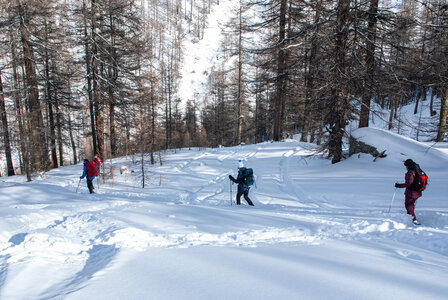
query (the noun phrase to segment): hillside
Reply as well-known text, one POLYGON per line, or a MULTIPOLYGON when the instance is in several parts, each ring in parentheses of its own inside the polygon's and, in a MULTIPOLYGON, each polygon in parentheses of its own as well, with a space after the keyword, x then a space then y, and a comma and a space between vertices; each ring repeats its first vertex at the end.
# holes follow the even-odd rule
POLYGON ((312 146, 292 140, 228 148, 184 150, 163 154, 163 165, 146 165, 148 188, 140 189, 141 169, 139 157, 114 159, 114 179, 101 180, 95 195, 89 195, 83 180, 77 191, 82 165, 59 168, 30 183, 20 176, 0 179, 0 263, 0 299, 319 299, 442 299, 447 295, 448 263, 448 213, 446 176, 447 148, 440 144, 435 148, 381 130, 363 129, 355 132, 366 142, 384 147, 388 156, 375 162, 370 155, 356 155, 334 166, 327 160, 313 154, 312 146), (415 159, 430 176, 430 185, 417 205, 416 213, 423 226, 415 227, 404 211, 402 190, 398 190, 389 213, 395 182, 404 180, 405 170, 401 160, 409 157, 415 159), (228 174, 236 175, 238 158, 254 169, 256 176, 256 186, 249 191, 255 207, 230 203, 231 194, 235 197, 236 185, 230 185, 228 174), (121 175, 119 169, 125 165, 128 171, 121 175))

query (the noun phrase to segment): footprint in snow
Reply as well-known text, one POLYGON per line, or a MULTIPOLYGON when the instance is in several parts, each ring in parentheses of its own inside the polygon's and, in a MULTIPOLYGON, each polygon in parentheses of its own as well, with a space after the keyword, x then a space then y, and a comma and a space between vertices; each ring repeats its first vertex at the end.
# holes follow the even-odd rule
POLYGON ((398 249, 397 253, 402 256, 409 259, 421 261, 424 259, 421 256, 415 253, 404 250, 403 251, 399 250, 398 249))

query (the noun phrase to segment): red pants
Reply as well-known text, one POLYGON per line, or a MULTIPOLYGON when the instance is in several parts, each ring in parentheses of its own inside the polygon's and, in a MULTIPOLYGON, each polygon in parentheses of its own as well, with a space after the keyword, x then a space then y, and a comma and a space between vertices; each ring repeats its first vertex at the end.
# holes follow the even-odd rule
POLYGON ((415 203, 418 198, 414 198, 408 197, 406 195, 405 200, 405 207, 407 211, 407 214, 411 215, 413 218, 414 221, 416 218, 416 216, 414 212, 415 207, 415 203))

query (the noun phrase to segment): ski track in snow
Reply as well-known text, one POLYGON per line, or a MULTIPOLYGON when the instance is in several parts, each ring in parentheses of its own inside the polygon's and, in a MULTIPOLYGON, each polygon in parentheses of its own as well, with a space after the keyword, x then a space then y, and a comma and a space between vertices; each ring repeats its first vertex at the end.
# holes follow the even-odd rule
MULTIPOLYGON (((168 155, 163 167, 150 167, 153 176, 165 176, 161 185, 154 184, 144 190, 138 189, 126 191, 119 190, 120 174, 115 175, 118 187, 102 184, 97 195, 86 195, 86 188, 81 186, 78 194, 73 194, 78 184, 77 177, 81 167, 73 166, 49 172, 46 179, 26 186, 32 192, 34 188, 40 193, 49 195, 60 192, 61 187, 68 194, 72 193, 72 201, 61 201, 50 199, 39 201, 29 200, 25 203, 1 198, 7 205, 2 224, 14 224, 2 228, 0 235, 0 288, 4 288, 5 279, 9 271, 28 265, 34 266, 53 265, 57 268, 67 268, 67 278, 58 278, 42 287, 40 298, 45 299, 54 297, 58 294, 68 294, 82 287, 93 275, 110 266, 121 248, 141 252, 153 248, 183 248, 200 246, 233 247, 258 247, 263 245, 283 243, 304 244, 318 244, 330 240, 361 241, 374 243, 388 239, 411 245, 417 244, 422 250, 435 252, 446 257, 448 248, 444 239, 448 238, 448 227, 437 228, 438 220, 448 217, 448 212, 421 211, 423 219, 434 220, 434 226, 412 226, 402 210, 387 215, 376 207, 365 209, 334 204, 323 193, 319 198, 309 194, 300 181, 303 166, 297 168, 297 163, 306 153, 295 144, 284 143, 274 148, 262 145, 244 147, 240 146, 220 151, 212 149, 193 154, 187 150, 168 155), (243 159, 247 167, 253 167, 259 159, 263 161, 256 170, 258 187, 251 188, 250 195, 256 200, 255 207, 229 205, 229 174, 236 175, 237 158, 243 159), (228 226, 216 226, 223 222, 236 223, 228 226), (272 165, 277 165, 279 169, 272 175, 272 165)), ((402 258, 424 262, 425 258, 417 251, 393 249, 391 251, 402 258)), ((132 169, 132 163, 120 158, 115 164, 126 164, 132 169)), ((13 188, 22 186, 8 183, 2 187, 13 188)))

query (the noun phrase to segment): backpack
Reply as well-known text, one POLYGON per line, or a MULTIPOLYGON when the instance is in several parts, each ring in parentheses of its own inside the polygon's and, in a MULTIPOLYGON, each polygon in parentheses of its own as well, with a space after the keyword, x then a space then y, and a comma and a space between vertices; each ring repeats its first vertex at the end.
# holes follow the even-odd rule
POLYGON ((253 169, 251 168, 243 168, 242 171, 242 173, 245 185, 248 187, 252 186, 254 183, 253 169))
POLYGON ((416 164, 416 167, 414 180, 413 184, 411 188, 416 191, 424 191, 426 188, 429 179, 426 173, 422 170, 418 164, 416 164))
POLYGON ((96 168, 95 162, 91 161, 89 161, 85 163, 86 168, 87 172, 87 177, 89 177, 90 178, 98 175, 98 170, 96 168))

